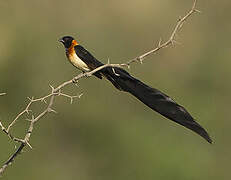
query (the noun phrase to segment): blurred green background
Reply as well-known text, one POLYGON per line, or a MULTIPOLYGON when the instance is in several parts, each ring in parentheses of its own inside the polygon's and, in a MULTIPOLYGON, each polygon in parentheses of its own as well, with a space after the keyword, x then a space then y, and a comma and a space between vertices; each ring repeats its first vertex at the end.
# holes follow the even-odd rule
MULTIPOLYGON (((152 86, 161 90, 186 107, 197 120, 202 125, 207 129, 215 143, 211 145, 195 134, 155 113, 130 95, 117 91, 108 81, 101 81, 93 77, 81 80, 78 87, 72 85, 63 91, 74 95, 84 92, 81 99, 76 101, 71 105, 67 99, 61 97, 56 99, 55 108, 58 114, 50 114, 41 120, 36 126, 31 139, 33 150, 26 148, 24 154, 18 157, 15 163, 7 169, 2 179, 10 180, 15 179, 30 180, 50 179, 61 180, 65 179, 92 180, 150 180, 155 179, 174 180, 231 179, 230 170, 231 151, 230 132, 231 123, 229 113, 231 105, 230 98, 231 85, 229 81, 231 76, 230 61, 231 2, 227 0, 199 0, 197 7, 202 13, 194 15, 185 25, 179 34, 178 40, 181 44, 161 50, 156 54, 148 57, 143 65, 134 64, 129 71, 134 76, 152 86)), ((56 86, 78 74, 80 72, 67 62, 63 47, 57 40, 64 35, 72 35, 88 50, 103 62, 119 63, 124 62, 141 54, 157 45, 159 38, 167 40, 179 16, 183 16, 192 6, 192 1, 178 0, 119 0, 115 1, 103 0, 99 1, 79 0, 63 1, 59 0, 21 1, 0 0, 0 92, 7 92, 6 96, 0 97, 0 119, 6 125, 24 108, 27 101, 26 97, 30 96, 40 97, 50 92, 49 84, 56 86)), ((1 146, 0 151, 0 165, 4 162, 14 150, 15 144, 8 139, 4 134, 0 133, 1 146)), ((20 138, 24 133, 28 123, 23 117, 14 129, 13 133, 20 138)), ((44 105, 32 106, 36 115, 44 105)))

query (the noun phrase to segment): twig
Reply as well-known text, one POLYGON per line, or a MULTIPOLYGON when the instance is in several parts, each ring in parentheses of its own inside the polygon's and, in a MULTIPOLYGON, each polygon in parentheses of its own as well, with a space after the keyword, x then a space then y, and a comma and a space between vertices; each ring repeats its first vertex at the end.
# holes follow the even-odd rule
POLYGON ((123 65, 129 66, 131 64, 135 62, 139 62, 142 63, 145 58, 150 55, 164 48, 174 44, 178 42, 174 40, 176 39, 175 38, 177 34, 177 33, 182 27, 184 23, 193 13, 200 12, 200 11, 196 9, 196 6, 197 0, 194 0, 193 5, 191 9, 184 17, 179 19, 169 38, 166 42, 162 43, 162 42, 161 38, 157 46, 153 49, 145 53, 130 60, 126 63, 122 64, 123 65))
POLYGON ((30 138, 34 128, 34 124, 43 117, 47 114, 52 112, 56 113, 56 112, 53 108, 54 101, 56 96, 61 96, 70 98, 72 104, 74 98, 79 98, 84 94, 81 94, 77 96, 71 96, 64 93, 61 93, 61 90, 68 85, 72 84, 73 82, 77 82, 79 79, 92 76, 94 73, 104 68, 109 67, 121 67, 121 65, 119 64, 106 64, 104 65, 99 67, 90 72, 82 73, 76 76, 72 79, 63 83, 57 87, 55 89, 54 87, 50 85, 51 89, 51 93, 45 96, 40 98, 34 99, 34 97, 30 98, 28 98, 29 102, 26 106, 24 110, 18 114, 14 120, 9 124, 8 128, 5 128, 1 122, 0 120, 0 127, 5 134, 13 141, 21 143, 21 144, 15 152, 4 164, 0 169, 0 176, 5 170, 14 160, 22 151, 24 147, 28 145, 28 146, 32 148, 30 144, 29 145, 30 138), (15 137, 10 133, 11 129, 16 123, 21 116, 27 113, 28 115, 30 111, 31 112, 33 113, 30 109, 30 108, 33 103, 40 102, 46 102, 49 98, 49 102, 46 108, 36 117, 35 118, 33 114, 31 119, 29 119, 30 124, 29 125, 27 132, 23 139, 20 139, 15 137))
MULTIPOLYGON (((51 93, 43 97, 35 99, 33 98, 28 98, 29 102, 26 106, 24 110, 17 115, 14 120, 13 120, 6 129, 3 125, 0 120, 0 127, 5 134, 12 140, 21 143, 17 149, 3 165, 0 169, 0 176, 4 172, 6 168, 10 165, 26 146, 33 147, 29 143, 34 127, 35 123, 39 120, 46 115, 51 112, 56 113, 56 112, 53 108, 54 101, 56 96, 62 96, 70 99, 71 104, 75 98, 79 98, 83 95, 81 94, 77 96, 73 96, 60 92, 65 87, 73 83, 77 83, 79 79, 92 76, 96 72, 104 68, 109 67, 124 67, 124 66, 129 68, 131 63, 139 61, 138 62, 142 63, 145 58, 151 54, 155 53, 161 49, 166 47, 175 43, 175 37, 177 33, 183 25, 186 20, 195 12, 199 12, 196 7, 197 0, 194 0, 193 5, 190 11, 182 18, 178 21, 170 37, 166 42, 162 43, 161 38, 157 47, 131 60, 126 63, 120 64, 109 64, 109 59, 107 64, 99 67, 89 72, 79 74, 70 80, 65 82, 64 82, 55 88, 50 85, 51 89, 51 93), (23 139, 15 138, 10 132, 12 128, 23 114, 28 114, 32 113, 32 117, 29 120, 29 126, 25 135, 23 139), (38 102, 47 104, 46 108, 38 115, 35 117, 30 109, 31 105, 38 102)), ((0 96, 6 94, 4 93, 0 93, 0 96)))

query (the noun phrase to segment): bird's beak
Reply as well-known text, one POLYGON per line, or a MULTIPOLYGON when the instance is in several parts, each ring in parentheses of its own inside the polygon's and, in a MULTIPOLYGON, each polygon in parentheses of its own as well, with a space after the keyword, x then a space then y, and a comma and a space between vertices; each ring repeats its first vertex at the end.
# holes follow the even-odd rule
POLYGON ((64 40, 62 38, 58 40, 59 42, 64 43, 64 40))

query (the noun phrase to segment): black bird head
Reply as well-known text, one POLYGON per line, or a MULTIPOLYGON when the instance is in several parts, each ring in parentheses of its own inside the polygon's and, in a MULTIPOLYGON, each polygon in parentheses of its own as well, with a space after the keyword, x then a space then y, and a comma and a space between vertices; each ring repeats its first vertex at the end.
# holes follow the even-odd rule
POLYGON ((73 42, 74 38, 70 36, 65 36, 61 38, 60 37, 59 42, 63 43, 64 47, 66 48, 70 48, 71 44, 72 46, 72 40, 73 42))

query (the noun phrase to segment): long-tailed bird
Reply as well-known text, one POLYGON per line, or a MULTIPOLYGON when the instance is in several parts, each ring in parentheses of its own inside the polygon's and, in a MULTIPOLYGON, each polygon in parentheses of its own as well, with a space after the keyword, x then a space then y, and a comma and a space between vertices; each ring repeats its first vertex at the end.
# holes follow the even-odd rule
MULTIPOLYGON (((172 99, 167 95, 156 89, 149 86, 145 84, 139 80, 133 77, 127 72, 124 69, 116 67, 107 67, 93 74, 98 78, 101 79, 104 77, 110 81, 118 90, 128 92, 130 93, 146 105, 155 111, 167 118, 193 131, 205 139, 210 143, 213 143, 210 137, 204 128, 198 123, 194 119, 184 107, 178 104, 172 99)), ((87 72, 93 70, 98 67, 104 65, 104 64, 99 61, 83 47, 77 43, 77 42, 73 37, 69 36, 65 36, 58 40, 62 42, 65 48, 67 58, 71 64, 79 69, 84 72, 87 72)))

